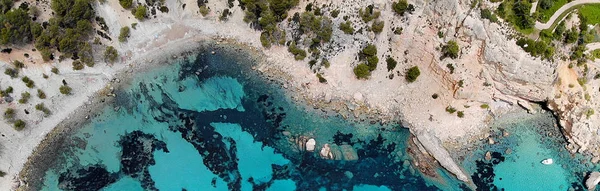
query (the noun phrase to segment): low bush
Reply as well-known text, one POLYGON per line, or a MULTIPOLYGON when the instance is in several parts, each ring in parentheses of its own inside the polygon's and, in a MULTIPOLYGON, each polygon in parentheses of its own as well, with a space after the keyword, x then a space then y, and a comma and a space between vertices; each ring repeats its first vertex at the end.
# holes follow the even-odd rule
POLYGON ((37 93, 38 98, 43 99, 47 98, 46 97, 46 96, 45 92, 40 89, 39 90, 38 88, 37 93))
POLYGON ((19 71, 17 69, 11 68, 6 68, 4 74, 5 74, 11 77, 11 78, 15 78, 18 77, 19 71))
POLYGON ((117 50, 112 46, 108 46, 105 51, 104 53, 104 57, 107 62, 114 63, 116 61, 117 61, 119 55, 118 54, 117 50))
POLYGON ((387 66, 387 70, 390 71, 394 70, 397 64, 397 61, 393 59, 394 58, 388 56, 386 59, 387 66))
POLYGON ((72 69, 75 70, 82 70, 84 68, 84 64, 78 60, 76 60, 72 62, 72 69))
POLYGON ((62 85, 59 89, 61 94, 62 94, 66 95, 71 94, 72 88, 71 88, 67 85, 62 85))
POLYGON ((363 63, 362 63, 358 65, 353 69, 355 76, 359 79, 368 79, 371 73, 369 69, 369 66, 363 63))
POLYGON ((464 112, 463 111, 459 111, 458 110, 457 115, 459 118, 463 118, 464 116, 464 112))
POLYGON ((384 21, 375 20, 372 24, 371 29, 374 33, 378 34, 382 32, 384 27, 384 21))
POLYGON ((130 35, 130 28, 127 26, 120 28, 120 33, 118 38, 120 43, 121 41, 122 43, 127 41, 127 39, 130 35))
POLYGON ((457 111, 456 109, 451 106, 447 106, 446 110, 447 112, 452 114, 453 113, 457 111))
POLYGON ((349 21, 344 22, 340 23, 339 29, 343 31, 346 34, 353 34, 354 32, 354 28, 352 27, 352 23, 349 21))
POLYGON ((420 70, 419 70, 418 66, 414 66, 410 68, 409 68, 406 73, 406 77, 405 77, 408 82, 411 83, 415 81, 416 81, 420 74, 420 70))
POLYGON ((29 92, 25 92, 21 93, 21 99, 18 100, 18 101, 20 104, 24 104, 28 102, 31 96, 29 92))
POLYGON ((449 57, 453 59, 455 59, 458 57, 459 53, 459 47, 456 41, 450 40, 452 41, 448 41, 448 43, 442 47, 442 51, 443 57, 449 57))
POLYGON ((16 120, 14 124, 14 129, 18 131, 19 131, 23 130, 26 126, 26 124, 23 120, 19 119, 17 120, 16 120))

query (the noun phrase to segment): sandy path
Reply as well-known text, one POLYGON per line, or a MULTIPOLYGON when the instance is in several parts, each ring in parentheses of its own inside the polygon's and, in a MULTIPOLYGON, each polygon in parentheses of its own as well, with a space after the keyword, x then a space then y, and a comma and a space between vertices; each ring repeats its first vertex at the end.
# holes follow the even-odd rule
POLYGON ((596 3, 600 3, 600 0, 576 0, 566 4, 556 11, 552 16, 547 23, 542 23, 538 21, 536 21, 535 26, 536 29, 541 30, 550 28, 552 25, 559 17, 564 12, 568 10, 574 6, 585 4, 596 3))
POLYGON ((599 49, 600 49, 600 42, 596 42, 594 43, 590 43, 586 44, 586 50, 585 52, 586 54, 594 50, 599 49))

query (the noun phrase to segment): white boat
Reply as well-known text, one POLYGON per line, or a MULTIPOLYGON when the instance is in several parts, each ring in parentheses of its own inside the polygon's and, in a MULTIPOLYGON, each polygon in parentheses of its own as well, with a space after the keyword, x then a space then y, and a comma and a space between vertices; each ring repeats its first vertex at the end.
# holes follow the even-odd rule
POLYGON ((545 165, 549 165, 553 164, 553 159, 551 158, 547 158, 549 159, 545 159, 540 162, 545 165))

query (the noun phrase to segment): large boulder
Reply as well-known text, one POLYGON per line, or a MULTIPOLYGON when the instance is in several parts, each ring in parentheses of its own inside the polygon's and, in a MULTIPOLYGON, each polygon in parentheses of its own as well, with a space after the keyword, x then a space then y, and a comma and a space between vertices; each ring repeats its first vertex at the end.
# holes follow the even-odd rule
POLYGON ((596 186, 600 181, 600 172, 596 171, 591 172, 585 183, 588 190, 594 190, 596 186))

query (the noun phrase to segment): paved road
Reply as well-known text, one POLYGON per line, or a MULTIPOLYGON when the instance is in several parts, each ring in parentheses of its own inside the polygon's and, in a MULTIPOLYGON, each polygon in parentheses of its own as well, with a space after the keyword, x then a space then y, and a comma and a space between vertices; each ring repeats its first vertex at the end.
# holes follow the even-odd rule
POLYGON ((547 23, 542 23, 538 21, 536 21, 535 26, 536 29, 541 30, 550 28, 552 25, 558 18, 562 13, 574 6, 581 5, 581 4, 600 3, 600 0, 576 0, 562 6, 562 7, 555 12, 547 23))

